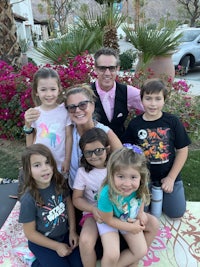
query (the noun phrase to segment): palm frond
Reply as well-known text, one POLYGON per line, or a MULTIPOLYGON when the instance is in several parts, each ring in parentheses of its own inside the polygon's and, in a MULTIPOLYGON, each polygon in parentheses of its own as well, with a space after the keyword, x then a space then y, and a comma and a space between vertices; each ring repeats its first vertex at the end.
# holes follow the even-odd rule
POLYGON ((69 29, 69 33, 59 38, 52 39, 47 41, 42 44, 42 46, 38 47, 37 50, 40 54, 42 59, 47 59, 51 62, 49 63, 63 64, 67 64, 68 58, 71 58, 82 53, 86 51, 88 51, 91 53, 95 51, 96 49, 100 48, 101 44, 102 41, 100 40, 102 35, 97 29, 90 33, 88 31, 84 30, 78 30, 74 28, 69 29))
POLYGON ((79 17, 79 20, 78 27, 90 30, 91 31, 94 29, 98 28, 102 31, 104 27, 109 25, 117 28, 126 20, 126 16, 123 15, 115 12, 113 8, 114 7, 107 7, 104 9, 100 8, 100 12, 98 12, 98 13, 93 10, 90 10, 85 14, 79 17))
POLYGON ((180 41, 181 34, 177 35, 174 34, 174 30, 172 29, 160 29, 162 30, 154 29, 149 29, 146 25, 138 26, 136 30, 130 30, 129 26, 124 26, 123 29, 127 36, 130 41, 138 51, 142 52, 143 60, 145 64, 155 56, 163 56, 167 55, 171 53, 176 49, 180 42, 179 39, 180 41))

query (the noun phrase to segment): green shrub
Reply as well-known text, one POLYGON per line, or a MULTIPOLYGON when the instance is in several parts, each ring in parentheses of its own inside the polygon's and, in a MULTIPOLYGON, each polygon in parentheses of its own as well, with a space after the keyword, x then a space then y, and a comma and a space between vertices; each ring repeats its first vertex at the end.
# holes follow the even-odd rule
POLYGON ((119 55, 120 61, 120 69, 123 70, 128 70, 132 69, 132 66, 133 62, 136 58, 136 52, 135 52, 131 49, 128 50, 119 55))

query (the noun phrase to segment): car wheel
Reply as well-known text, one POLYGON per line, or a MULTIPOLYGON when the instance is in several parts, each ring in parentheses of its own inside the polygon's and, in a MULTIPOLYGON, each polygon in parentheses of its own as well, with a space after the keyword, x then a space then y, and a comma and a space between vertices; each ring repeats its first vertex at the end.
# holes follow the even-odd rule
POLYGON ((182 67, 182 72, 181 70, 182 75, 186 75, 188 73, 190 66, 190 56, 186 56, 181 60, 180 64, 182 67))

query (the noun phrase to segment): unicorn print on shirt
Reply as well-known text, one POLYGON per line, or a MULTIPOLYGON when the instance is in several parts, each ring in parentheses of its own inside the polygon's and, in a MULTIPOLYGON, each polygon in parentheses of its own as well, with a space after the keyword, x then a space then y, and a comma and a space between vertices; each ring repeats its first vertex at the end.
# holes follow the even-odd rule
POLYGON ((59 123, 55 123, 50 125, 48 129, 48 127, 45 123, 41 123, 39 126, 42 130, 40 134, 40 137, 43 138, 49 138, 50 140, 50 146, 55 148, 56 146, 56 141, 59 144, 61 140, 60 141, 60 137, 57 133, 56 135, 57 128, 58 130, 60 126, 59 123))

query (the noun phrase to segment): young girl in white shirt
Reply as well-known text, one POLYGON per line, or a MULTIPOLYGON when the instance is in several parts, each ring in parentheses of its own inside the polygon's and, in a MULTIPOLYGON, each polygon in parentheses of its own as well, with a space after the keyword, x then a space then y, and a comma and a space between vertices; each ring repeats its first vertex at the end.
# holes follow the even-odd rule
POLYGON ((79 244, 82 262, 85 267, 96 267, 96 259, 95 246, 98 236, 98 232, 96 222, 102 222, 101 217, 97 208, 97 193, 101 186, 102 182, 106 176, 106 164, 110 148, 107 134, 103 130, 99 128, 92 128, 86 132, 82 135, 79 143, 83 154, 81 160, 81 166, 78 170, 74 183, 73 188, 73 203, 78 209, 83 211, 83 216, 80 222, 82 228, 80 236, 79 244))
POLYGON ((40 143, 46 145, 51 151, 57 163, 58 170, 64 174, 69 172, 70 163, 71 159, 72 139, 72 130, 71 121, 68 113, 65 107, 64 103, 59 104, 59 98, 62 91, 60 78, 57 72, 51 68, 47 68, 43 67, 36 72, 34 76, 32 90, 32 99, 36 107, 28 109, 25 113, 25 125, 23 129, 26 135, 26 141, 27 147, 35 143, 40 143))

